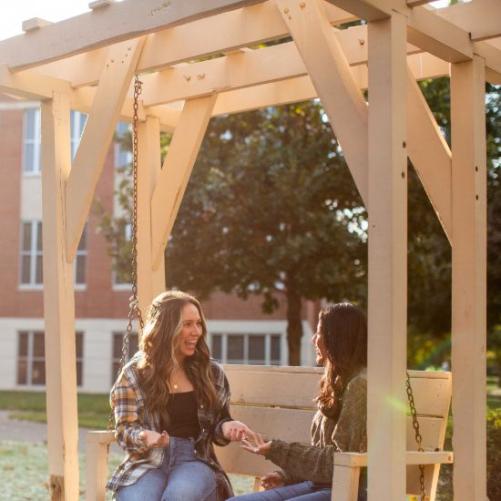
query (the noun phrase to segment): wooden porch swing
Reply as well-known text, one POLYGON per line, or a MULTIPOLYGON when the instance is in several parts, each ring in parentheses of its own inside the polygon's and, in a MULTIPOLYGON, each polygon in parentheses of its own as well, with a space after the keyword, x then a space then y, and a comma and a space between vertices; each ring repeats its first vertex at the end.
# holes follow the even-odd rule
MULTIPOLYGON (((97 0, 90 3, 91 12, 54 24, 37 19, 24 23, 25 34, 0 42, 0 91, 42 102, 42 142, 44 307, 47 354, 47 395, 49 467, 52 500, 78 500, 78 429, 74 327, 75 315, 72 263, 117 121, 137 118, 137 301, 133 306, 142 312, 164 285, 163 253, 210 116, 320 98, 369 214, 368 373, 368 455, 338 455, 334 473, 335 495, 353 500, 359 468, 368 465, 368 501, 403 501, 406 492, 421 493, 418 464, 424 465, 426 495, 433 497, 439 464, 452 461, 452 455, 441 451, 452 390, 455 501, 483 501, 486 497, 485 431, 485 362, 486 200, 485 81, 501 84, 501 3, 496 0, 476 0, 435 11, 427 7, 427 0, 224 0, 97 0), (452 374, 411 372, 410 377, 424 453, 416 451, 415 428, 402 408, 406 406, 406 196, 408 156, 413 164, 452 247, 452 374), (452 146, 448 147, 416 81, 450 75, 452 146), (74 162, 69 149, 69 109, 90 113, 74 162), (160 169, 160 129, 174 131, 168 154, 160 169), (143 79, 142 98, 134 111, 131 81, 136 73, 143 79), (292 39, 264 48, 263 41, 292 39), (346 24, 362 19, 364 24, 346 28, 346 24), (370 107, 363 96, 367 88, 370 107)), ((304 440, 312 412, 310 400, 319 376, 315 369, 230 367, 226 367, 233 390, 233 413, 258 430, 288 440, 304 440), (284 394, 284 399, 266 391, 272 384, 284 394), (287 385, 304 388, 304 396, 291 392, 287 385), (253 385, 249 394, 244 388, 250 377, 253 385), (277 428, 277 416, 289 426, 277 428)), ((89 433, 88 499, 100 499, 109 435, 89 433)), ((266 465, 253 463, 261 458, 243 458, 230 447, 218 452, 227 470, 259 475, 266 465)))
MULTIPOLYGON (((288 441, 301 441, 308 445, 310 423, 314 411, 313 398, 318 389, 321 370, 317 369, 288 367, 271 369, 258 366, 235 367, 230 365, 225 367, 232 391, 231 410, 235 417, 266 436, 288 441), (303 388, 298 396, 296 388, 303 388)), ((407 371, 406 390, 410 414, 407 426, 407 493, 419 495, 421 501, 434 501, 438 482, 440 463, 452 463, 452 453, 443 451, 444 442, 452 390, 450 373, 430 373, 414 371, 412 377, 407 371), (415 405, 414 383, 419 387, 419 415, 415 405)), ((130 263, 132 296, 129 301, 128 322, 123 340, 119 372, 123 369, 129 358, 129 345, 135 319, 139 324, 139 336, 143 330, 144 323, 137 295, 137 245, 138 109, 142 83, 136 74, 134 85, 132 132, 133 141, 132 178, 131 247, 130 263)), ((110 413, 108 432, 96 431, 87 433, 87 450, 86 501, 104 501, 109 447, 115 441, 113 417, 110 413)), ((335 456, 332 501, 357 501, 360 469, 367 466, 367 454, 342 453, 335 456)), ((226 472, 254 476, 256 489, 259 484, 259 477, 269 472, 271 465, 261 458, 249 455, 234 445, 226 448, 217 447, 217 455, 226 472)))

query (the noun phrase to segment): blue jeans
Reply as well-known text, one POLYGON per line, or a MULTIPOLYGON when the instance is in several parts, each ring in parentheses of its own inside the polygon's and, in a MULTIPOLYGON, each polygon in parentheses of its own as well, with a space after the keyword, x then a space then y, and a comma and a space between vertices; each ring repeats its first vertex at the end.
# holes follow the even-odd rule
POLYGON ((194 440, 175 437, 171 437, 169 445, 165 450, 164 459, 160 467, 148 471, 134 484, 120 488, 115 496, 118 501, 216 501, 217 497, 215 474, 211 467, 197 458, 194 453, 194 440))
POLYGON ((304 501, 330 501, 331 497, 331 491, 330 487, 316 484, 310 481, 303 482, 284 486, 273 489, 230 498, 228 501, 238 500, 239 501, 283 501, 287 500, 304 501))

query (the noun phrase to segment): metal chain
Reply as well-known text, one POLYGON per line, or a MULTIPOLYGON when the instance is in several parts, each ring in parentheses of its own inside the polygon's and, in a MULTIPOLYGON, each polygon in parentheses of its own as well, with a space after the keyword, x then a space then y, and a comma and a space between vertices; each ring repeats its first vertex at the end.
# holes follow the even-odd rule
MULTIPOLYGON (((412 425, 414 430, 415 435, 415 439, 417 446, 417 451, 422 452, 425 450, 422 446, 422 436, 420 432, 420 426, 418 421, 413 392, 410 381, 410 376, 407 370, 406 372, 406 391, 411 412, 412 421, 412 425)), ((425 472, 424 465, 418 465, 420 473, 419 479, 420 485, 420 491, 421 501, 428 501, 428 496, 426 495, 425 480, 425 472)))
MULTIPOLYGON (((131 222, 131 249, 130 258, 131 290, 132 294, 129 299, 128 324, 123 338, 120 364, 118 372, 119 374, 129 359, 130 345, 130 341, 133 331, 133 320, 137 319, 139 326, 139 334, 143 331, 144 324, 141 311, 139 307, 137 281, 137 214, 138 158, 138 130, 137 132, 139 118, 138 114, 139 106, 139 100, 142 90, 142 83, 136 74, 134 85, 133 116, 132 127, 133 149, 132 176, 133 180, 131 222)), ((108 422, 108 429, 114 429, 114 419, 111 411, 108 422)))

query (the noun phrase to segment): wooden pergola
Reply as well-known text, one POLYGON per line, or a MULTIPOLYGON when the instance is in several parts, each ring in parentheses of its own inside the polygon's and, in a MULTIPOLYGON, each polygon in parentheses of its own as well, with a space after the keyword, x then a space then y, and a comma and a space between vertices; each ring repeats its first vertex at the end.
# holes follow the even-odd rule
POLYGON ((98 0, 90 3, 90 12, 53 24, 37 18, 23 23, 24 34, 0 42, 0 92, 42 101, 42 122, 44 287, 50 482, 52 499, 78 500, 78 432, 73 279, 72 264, 117 120, 132 120, 132 78, 139 73, 143 82, 139 132, 139 185, 138 268, 140 304, 143 308, 164 285, 163 253, 202 140, 211 116, 317 98, 322 102, 369 214, 369 354, 368 375, 369 501, 402 501, 405 491, 405 414, 406 326, 407 156, 411 159, 452 247, 452 353, 454 440, 454 491, 456 501, 486 500, 485 358, 486 354, 486 182, 485 81, 501 84, 501 1, 477 0, 439 10, 430 9, 424 0, 192 0, 98 0), (417 80, 451 75, 452 149, 447 145, 419 88, 417 80), (90 114, 75 160, 70 160, 70 109, 90 114), (165 164, 160 165, 160 130, 174 131, 165 164), (338 26, 362 18, 367 23, 343 29, 338 26), (288 38, 293 40, 263 48, 262 42, 288 38))

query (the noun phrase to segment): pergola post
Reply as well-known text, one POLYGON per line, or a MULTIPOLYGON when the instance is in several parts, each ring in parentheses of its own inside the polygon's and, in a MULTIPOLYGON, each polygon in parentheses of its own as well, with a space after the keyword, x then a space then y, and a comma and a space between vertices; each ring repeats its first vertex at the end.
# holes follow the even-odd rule
POLYGON ((405 390, 406 348, 407 187, 406 114, 406 17, 395 12, 389 18, 379 21, 369 22, 369 104, 368 189, 369 225, 368 256, 369 274, 368 307, 368 501, 400 501, 405 498, 406 405, 405 390))
POLYGON ((42 102, 42 180, 43 202, 43 253, 46 379, 48 431, 48 447, 50 482, 50 498, 55 501, 70 501, 78 499, 79 478, 78 463, 78 425, 77 402, 75 320, 73 263, 68 261, 65 229, 65 188, 71 168, 70 135, 70 110, 68 97, 63 94, 54 94, 53 99, 42 102))
POLYGON ((487 233, 486 222, 486 177, 485 70, 484 60, 476 56, 471 61, 453 64, 451 74, 452 175, 452 349, 453 395, 452 402, 454 425, 453 445, 455 457, 453 485, 455 501, 486 500, 486 237, 487 233))
POLYGON ((151 202, 156 180, 161 168, 160 135, 160 128, 159 119, 152 117, 146 117, 146 121, 138 123, 138 184, 137 188, 138 220, 142 223, 137 225, 137 277, 139 303, 144 320, 147 308, 155 295, 165 288, 165 280, 163 260, 159 261, 159 266, 153 270, 152 255, 151 212, 151 202))

